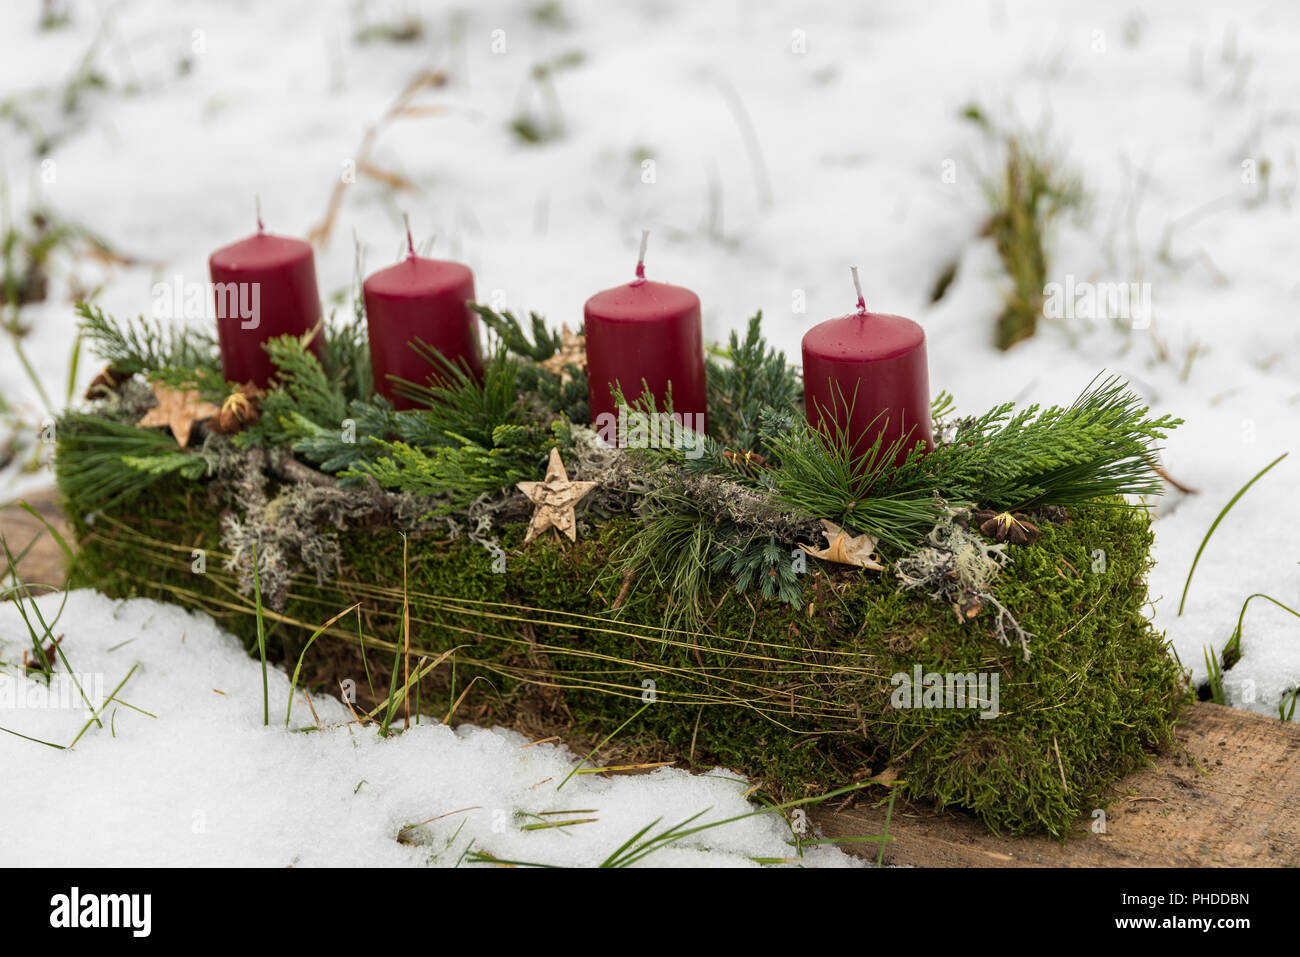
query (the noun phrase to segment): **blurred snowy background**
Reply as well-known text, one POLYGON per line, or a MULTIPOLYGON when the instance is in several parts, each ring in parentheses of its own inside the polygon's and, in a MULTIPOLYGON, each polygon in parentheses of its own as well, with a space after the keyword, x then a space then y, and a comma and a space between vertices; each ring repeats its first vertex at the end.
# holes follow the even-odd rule
MULTIPOLYGON (((932 389, 953 392, 962 411, 977 412, 1002 400, 1068 402, 1103 368, 1122 373, 1155 408, 1187 419, 1168 444, 1164 469, 1198 494, 1172 493, 1159 503, 1153 609, 1185 664, 1204 676, 1203 646, 1223 648, 1245 597, 1257 591, 1300 605, 1298 455, 1283 461, 1238 504, 1203 556, 1182 617, 1176 603, 1200 539, 1228 498, 1266 463, 1295 448, 1300 410, 1300 165, 1300 7, 1286 3, 945 2, 905 4, 519 0, 460 3, 410 1, 32 0, 5 4, 0 32, 0 200, 8 300, 0 342, 4 500, 51 483, 21 439, 98 371, 88 357, 68 383, 76 297, 91 296, 117 316, 149 312, 154 282, 207 281, 206 256, 252 231, 256 194, 269 230, 299 236, 329 226, 316 263, 324 298, 347 306, 359 240, 368 271, 398 257, 403 211, 434 256, 465 260, 475 271, 480 299, 577 325, 586 297, 631 275, 641 228, 651 227, 650 277, 692 287, 703 299, 706 339, 720 340, 762 308, 768 335, 796 361, 803 332, 854 304, 848 266, 860 265, 870 307, 914 317, 928 332, 932 389), (1148 283, 1152 312, 1137 324, 1095 316, 1044 321, 1032 339, 999 353, 992 332, 1010 282, 986 229, 989 178, 1001 175, 1003 143, 962 114, 969 107, 1034 144, 1082 182, 1086 200, 1048 233, 1049 281, 1148 283)), ((1247 613, 1241 661, 1227 678, 1228 702, 1270 713, 1300 680, 1300 620, 1259 601, 1247 613)))

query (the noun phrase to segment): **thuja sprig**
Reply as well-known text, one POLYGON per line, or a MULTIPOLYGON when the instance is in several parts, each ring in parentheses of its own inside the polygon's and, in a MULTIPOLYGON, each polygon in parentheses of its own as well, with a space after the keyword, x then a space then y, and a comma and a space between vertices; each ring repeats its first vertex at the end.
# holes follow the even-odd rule
POLYGON ((1152 468, 1166 434, 1183 421, 1169 416, 1151 417, 1149 409, 1119 376, 1111 376, 1089 384, 1071 406, 1042 409, 1035 404, 1017 413, 1009 402, 959 426, 952 444, 938 446, 930 455, 912 459, 881 487, 895 493, 935 490, 950 500, 968 501, 984 507, 1006 510, 1114 499, 1117 495, 1159 495, 1163 487, 1152 468))

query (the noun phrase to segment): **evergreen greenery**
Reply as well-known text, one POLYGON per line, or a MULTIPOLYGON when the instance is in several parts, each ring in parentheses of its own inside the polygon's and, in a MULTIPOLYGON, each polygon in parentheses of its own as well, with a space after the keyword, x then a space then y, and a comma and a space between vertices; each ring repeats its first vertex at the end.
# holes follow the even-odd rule
POLYGON ((98 416, 68 411, 58 423, 56 467, 60 489, 67 495, 96 509, 108 508, 130 500, 168 476, 178 475, 190 480, 198 480, 209 474, 209 464, 203 455, 179 449, 173 437, 166 433, 142 429, 98 416))
POLYGON ((757 452, 760 438, 760 419, 764 410, 793 410, 801 398, 802 390, 794 369, 787 364, 784 353, 770 348, 761 333, 761 310, 749 320, 744 340, 733 329, 726 349, 707 359, 707 374, 710 433, 719 443, 739 452, 757 452))
POLYGON ((484 305, 471 302, 470 307, 477 313, 491 332, 503 343, 509 352, 522 360, 516 367, 519 391, 537 395, 543 406, 565 416, 574 423, 586 423, 590 418, 587 375, 585 370, 571 363, 566 365, 568 382, 539 365, 561 350, 562 335, 548 330, 543 318, 536 313, 530 313, 531 338, 524 332, 521 321, 509 311, 498 314, 484 305))
MULTIPOLYGON (((618 571, 652 572, 669 593, 670 615, 698 623, 701 596, 720 574, 742 593, 757 585, 762 596, 797 606, 803 599, 789 559, 800 542, 818 545, 815 519, 829 519, 854 534, 872 534, 895 556, 918 546, 949 507, 1028 509, 1159 493, 1159 481, 1151 468, 1161 440, 1180 420, 1153 416, 1117 377, 1093 382, 1070 407, 1001 407, 951 424, 953 399, 941 393, 933 407, 940 442, 928 453, 877 440, 864 451, 840 430, 825 434, 810 427, 799 409, 798 381, 781 353, 767 346, 757 314, 710 364, 711 434, 694 455, 679 447, 628 450, 623 475, 645 535, 624 554, 618 571)), ((261 401, 261 418, 233 438, 237 447, 285 448, 347 485, 373 480, 386 489, 434 498, 438 514, 464 513, 477 499, 541 477, 550 447, 571 448, 571 425, 585 421, 585 376, 571 364, 569 383, 537 364, 555 355, 563 341, 534 313, 528 331, 515 315, 474 306, 494 338, 480 380, 418 341, 412 346, 435 369, 426 383, 400 382, 398 390, 421 406, 400 412, 369 390, 362 314, 349 323, 327 324, 324 361, 300 338, 284 337, 265 343, 278 374, 261 401)), ((97 308, 82 306, 86 334, 109 361, 165 381, 224 393, 209 340, 142 320, 119 328, 97 308)), ((130 428, 97 439, 84 421, 77 424, 94 453, 92 487, 108 495, 133 494, 158 475, 203 476, 209 469, 197 450, 179 451, 155 433, 130 428), (144 438, 116 455, 105 451, 137 435, 144 438)), ((671 394, 660 404, 648 390, 632 403, 616 392, 618 403, 646 413, 672 412, 671 394)))
MULTIPOLYGON (((349 603, 364 599, 371 644, 395 655, 404 642, 404 602, 409 600, 413 654, 455 653, 460 687, 494 688, 477 714, 535 730, 556 722, 603 734, 622 725, 652 676, 661 705, 645 711, 639 747, 688 761, 737 767, 792 798, 894 762, 904 796, 971 808, 993 827, 1065 835, 1113 781, 1143 761, 1143 749, 1164 741, 1185 692, 1179 670, 1143 613, 1150 533, 1146 515, 1117 497, 1158 491, 1150 466, 1174 418, 1154 416, 1115 378, 1093 382, 1070 407, 999 408, 955 422, 950 396, 935 400, 939 445, 927 454, 878 440, 866 450, 810 427, 799 410, 795 375, 762 338, 758 316, 710 366, 714 432, 695 459, 683 448, 611 451, 580 435, 587 384, 577 368, 570 383, 540 366, 562 343, 535 315, 530 336, 515 317, 478 308, 495 339, 479 379, 416 343, 435 371, 426 382, 401 385, 422 407, 400 411, 370 392, 360 325, 327 329, 324 362, 293 336, 266 343, 278 376, 261 400, 261 418, 234 437, 235 452, 213 441, 182 451, 169 434, 117 420, 130 391, 102 403, 103 414, 68 412, 59 423, 58 478, 82 537, 76 579, 114 593, 168 596, 208 609, 252 643, 256 639, 256 598, 241 594, 239 573, 213 561, 203 577, 188 573, 189 547, 225 548, 232 524, 262 556, 280 555, 275 590, 264 575, 257 587, 274 606, 264 645, 280 658, 297 656, 304 637, 349 603), (1006 509, 1069 504, 1071 523, 1049 524, 987 584, 999 620, 966 618, 890 576, 801 558, 798 543, 819 544, 820 518, 878 538, 891 559, 918 547, 951 507, 960 504, 1006 509), (394 566, 398 495, 287 480, 250 449, 287 450, 340 480, 423 496, 437 514, 465 518, 519 481, 540 479, 553 446, 602 486, 584 502, 601 517, 574 547, 522 546, 523 524, 492 513, 483 518, 511 572, 502 575, 480 539, 427 544, 405 571, 394 566), (1000 720, 985 722, 973 709, 899 709, 892 704, 890 676, 921 662, 936 672, 1004 674, 1000 720), (989 640, 1004 611, 1035 639, 1032 657, 989 640), (1108 553, 1106 573, 1080 573, 1098 546, 1108 553), (273 548, 275 525, 295 528, 295 548, 273 548), (147 489, 153 492, 148 511, 128 504, 147 489), (216 498, 239 514, 222 526, 216 498), (411 575, 410 591, 390 585, 400 571, 411 575), (364 514, 371 527, 339 517, 364 514)), ((210 341, 142 320, 118 330, 99 310, 84 307, 87 336, 120 371, 214 387, 220 377, 210 341)), ((451 707, 456 691, 435 680, 433 700, 451 707)), ((646 393, 629 406, 653 413, 655 399, 646 393)))
POLYGON ((468 371, 450 362, 420 341, 415 347, 438 371, 427 384, 401 383, 404 393, 427 407, 396 415, 418 422, 418 430, 407 430, 408 438, 393 440, 373 435, 367 437, 372 454, 354 464, 342 476, 346 479, 374 478, 382 487, 441 499, 440 514, 465 509, 480 495, 494 493, 521 481, 534 480, 543 472, 550 448, 567 440, 567 427, 561 417, 547 423, 530 415, 517 392, 519 363, 504 346, 498 346, 485 359, 482 381, 476 380, 468 371))
MULTIPOLYGON (((1162 488, 1152 467, 1165 435, 1182 421, 1168 416, 1151 417, 1146 406, 1115 376, 1091 383, 1070 407, 1029 407, 1017 412, 1010 402, 957 425, 955 437, 926 454, 911 449, 901 466, 894 464, 902 449, 898 444, 883 448, 880 436, 867 451, 855 450, 850 436, 837 429, 827 438, 797 420, 783 420, 769 426, 770 444, 782 460, 775 477, 779 500, 788 508, 879 536, 884 543, 906 549, 932 526, 938 502, 1005 510, 1071 505, 1129 495, 1158 495, 1162 488)), ((939 409, 946 412, 950 403, 943 400, 939 409)))
POLYGON ((75 309, 81 320, 79 327, 81 336, 99 357, 106 361, 122 376, 170 368, 219 371, 215 337, 190 327, 168 324, 142 316, 120 323, 107 315, 97 306, 83 301, 76 304, 75 309))

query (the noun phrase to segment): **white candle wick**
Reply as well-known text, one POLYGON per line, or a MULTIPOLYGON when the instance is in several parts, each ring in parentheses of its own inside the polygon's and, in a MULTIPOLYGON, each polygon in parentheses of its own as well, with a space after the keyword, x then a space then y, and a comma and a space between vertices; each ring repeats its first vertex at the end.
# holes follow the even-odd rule
POLYGON ((257 229, 259 233, 264 232, 260 199, 260 195, 255 194, 255 213, 257 225, 257 229))
POLYGON ((850 266, 854 286, 857 294, 857 307, 859 314, 865 314, 867 310, 864 298, 857 266, 850 266))
POLYGON ((650 231, 649 229, 643 229, 640 245, 636 270, 636 276, 638 280, 645 280, 645 268, 644 264, 650 231))

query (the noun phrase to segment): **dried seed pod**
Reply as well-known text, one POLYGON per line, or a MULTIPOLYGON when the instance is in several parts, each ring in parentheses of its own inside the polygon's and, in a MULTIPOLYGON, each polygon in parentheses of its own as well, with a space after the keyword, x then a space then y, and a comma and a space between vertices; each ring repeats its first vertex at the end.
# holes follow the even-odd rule
POLYGON ((739 453, 728 450, 722 453, 722 457, 731 465, 743 468, 760 469, 766 467, 768 463, 766 457, 760 454, 746 451, 739 453))
POLYGON ((222 403, 220 412, 210 424, 214 431, 224 435, 235 434, 260 418, 260 404, 261 390, 250 382, 245 384, 226 398, 222 403))
POLYGON ((84 395, 84 399, 91 400, 102 397, 110 393, 116 392, 127 377, 118 370, 110 363, 91 381, 84 395))
MULTIPOLYGON (((1042 532, 1032 524, 1023 513, 1002 512, 983 519, 979 525, 980 532, 987 537, 993 538, 1000 542, 1008 542, 1022 546, 1032 544, 1042 532)), ((976 513, 976 519, 980 520, 987 512, 976 513)))

